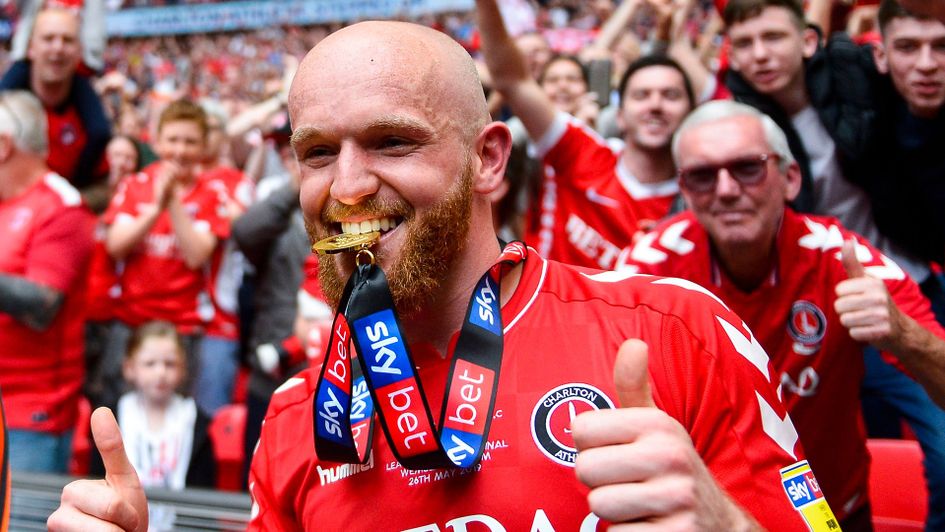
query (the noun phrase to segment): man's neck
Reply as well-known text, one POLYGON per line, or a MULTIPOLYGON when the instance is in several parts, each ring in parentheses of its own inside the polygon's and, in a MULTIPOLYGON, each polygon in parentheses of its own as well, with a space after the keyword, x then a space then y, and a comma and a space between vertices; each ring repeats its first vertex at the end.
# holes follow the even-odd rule
POLYGON ((6 201, 18 197, 45 175, 49 170, 41 160, 28 158, 21 156, 14 160, 8 162, 4 169, 5 178, 0 181, 0 201, 6 201))
POLYGON ((37 75, 34 71, 31 75, 31 90, 46 108, 54 108, 63 104, 66 100, 69 94, 71 87, 71 82, 44 83, 36 78, 37 75))
MULTIPOLYGON (((453 336, 462 326, 471 297, 480 278, 495 262, 501 250, 494 235, 488 233, 491 242, 480 242, 474 252, 469 247, 455 263, 453 269, 456 273, 441 286, 432 303, 416 314, 403 317, 402 322, 408 343, 429 343, 443 356, 447 355, 450 342, 453 336)), ((515 291, 521 278, 522 266, 521 264, 506 273, 501 282, 500 304, 504 305, 515 291)))
POLYGON ((798 79, 793 82, 782 90, 770 95, 788 117, 792 117, 803 110, 810 105, 810 99, 806 89, 806 81, 802 72, 798 79))
POLYGON ((669 147, 661 149, 643 149, 628 142, 621 156, 621 162, 639 182, 648 184, 664 182, 673 178, 675 174, 675 167, 669 147))
POLYGON ((741 245, 727 248, 713 245, 713 249, 722 273, 731 280, 731 282, 743 292, 750 293, 759 287, 770 275, 775 265, 777 254, 775 247, 776 237, 769 246, 755 245, 741 245))

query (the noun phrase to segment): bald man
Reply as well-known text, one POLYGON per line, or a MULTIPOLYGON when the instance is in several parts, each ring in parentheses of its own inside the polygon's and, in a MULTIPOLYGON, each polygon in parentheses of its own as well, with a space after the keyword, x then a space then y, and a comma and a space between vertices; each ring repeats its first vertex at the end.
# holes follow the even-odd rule
MULTIPOLYGON (((489 193, 501 183, 510 148, 510 135, 504 123, 491 122, 471 58, 444 34, 411 23, 366 22, 332 33, 305 57, 289 93, 292 139, 301 170, 300 201, 312 238, 364 238, 363 232, 379 231, 380 240, 369 247, 377 263, 353 252, 321 257, 319 271, 323 292, 338 309, 324 363, 291 379, 274 394, 256 450, 249 484, 254 501, 250 530, 593 530, 602 520, 715 530, 807 530, 801 510, 815 509, 825 528, 829 514, 770 380, 772 370, 740 319, 697 286, 680 281, 579 270, 543 259, 535 251, 513 242, 503 249, 492 230, 489 193), (369 428, 374 410, 384 431, 369 428), (363 364, 350 365, 352 345, 363 364)), ((109 412, 96 410, 91 424, 110 471, 106 481, 79 481, 65 488, 60 509, 48 521, 53 531, 82 528, 103 519, 131 530, 144 530, 144 501, 109 412)))

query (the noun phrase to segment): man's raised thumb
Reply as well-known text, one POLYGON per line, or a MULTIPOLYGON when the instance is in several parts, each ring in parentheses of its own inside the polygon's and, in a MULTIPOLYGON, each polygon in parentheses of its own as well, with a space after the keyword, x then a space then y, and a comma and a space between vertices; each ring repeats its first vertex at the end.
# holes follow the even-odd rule
POLYGON ((118 424, 111 410, 105 407, 99 407, 92 413, 90 423, 94 440, 97 448, 101 454, 106 473, 106 480, 108 484, 118 489, 129 488, 138 489, 140 484, 136 471, 128 459, 124 449, 123 441, 118 424))
POLYGON ((863 277, 866 275, 865 270, 856 255, 856 241, 852 238, 844 241, 841 250, 841 260, 845 270, 849 278, 854 278, 863 277))
POLYGON ((640 339, 628 339, 620 346, 616 359, 614 371, 614 381, 620 407, 655 407, 649 385, 648 358, 648 345, 640 339))

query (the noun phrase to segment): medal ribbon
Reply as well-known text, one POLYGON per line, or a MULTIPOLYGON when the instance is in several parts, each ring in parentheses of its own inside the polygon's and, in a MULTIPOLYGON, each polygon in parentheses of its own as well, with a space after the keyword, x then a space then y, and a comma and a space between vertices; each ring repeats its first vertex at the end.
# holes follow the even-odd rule
POLYGON ((492 420, 503 349, 503 327, 500 309, 500 282, 505 271, 523 261, 527 250, 520 241, 506 245, 497 261, 479 280, 469 303, 453 354, 439 424, 434 426, 433 417, 408 346, 404 340, 385 274, 379 266, 369 264, 359 265, 346 284, 334 321, 326 355, 316 389, 314 411, 314 428, 316 452, 320 460, 347 463, 366 463, 372 445, 373 421, 375 408, 394 456, 405 469, 468 468, 480 461, 492 420), (351 364, 353 344, 358 364, 351 364))

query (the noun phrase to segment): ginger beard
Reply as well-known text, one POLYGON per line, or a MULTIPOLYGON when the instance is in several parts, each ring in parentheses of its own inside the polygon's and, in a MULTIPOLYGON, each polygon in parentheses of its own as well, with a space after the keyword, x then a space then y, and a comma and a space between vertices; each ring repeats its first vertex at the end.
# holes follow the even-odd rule
MULTIPOLYGON (((327 229, 337 220, 353 215, 396 216, 404 218, 401 223, 408 232, 398 262, 392 265, 387 263, 385 253, 375 250, 377 264, 383 266, 397 311, 402 316, 408 316, 421 310, 434 297, 452 266, 453 261, 464 247, 470 224, 472 193, 472 166, 468 156, 460 179, 439 202, 433 205, 425 214, 418 216, 412 206, 401 200, 382 202, 372 199, 351 207, 329 200, 322 212, 319 226, 306 222, 307 231, 313 242, 329 236, 327 229)), ((343 254, 319 256, 319 279, 323 293, 331 306, 337 309, 347 279, 342 277, 340 260, 353 269, 354 253, 343 254)))

